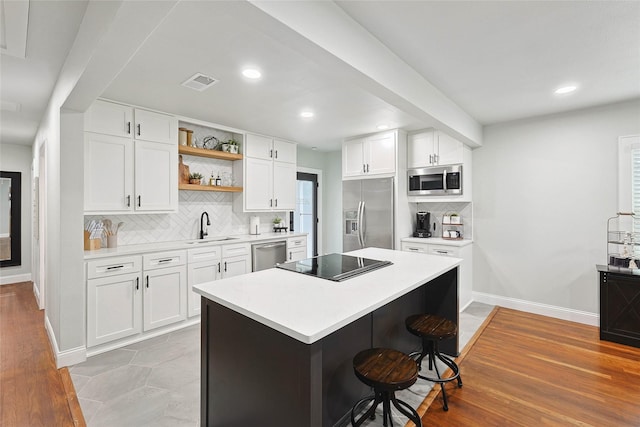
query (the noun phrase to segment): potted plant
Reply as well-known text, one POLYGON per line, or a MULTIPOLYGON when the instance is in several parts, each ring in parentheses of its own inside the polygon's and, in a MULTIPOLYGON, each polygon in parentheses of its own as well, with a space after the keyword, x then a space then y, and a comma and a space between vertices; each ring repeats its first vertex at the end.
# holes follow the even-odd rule
POLYGON ((238 152, 238 142, 234 139, 232 138, 222 144, 222 151, 228 152, 230 153, 237 154, 238 152))
POLYGON ((189 174, 189 183, 191 184, 195 184, 200 185, 203 177, 203 175, 197 172, 196 172, 189 174))
POLYGON ((278 216, 276 216, 273 220, 273 222, 274 228, 278 228, 282 227, 282 218, 281 218, 278 216))
POLYGON ((452 213, 450 216, 450 220, 451 224, 461 224, 461 220, 460 216, 456 213, 452 213))

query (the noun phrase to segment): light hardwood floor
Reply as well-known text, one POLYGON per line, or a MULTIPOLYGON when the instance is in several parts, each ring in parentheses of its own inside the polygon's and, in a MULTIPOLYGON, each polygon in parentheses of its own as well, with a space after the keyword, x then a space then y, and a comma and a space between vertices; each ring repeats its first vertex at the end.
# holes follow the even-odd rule
POLYGON ((57 370, 44 325, 44 313, 38 309, 32 289, 32 282, 25 282, 0 286, 0 426, 61 426, 84 426, 84 420, 78 404, 70 377, 66 368, 57 370))
MULTIPOLYGON (((640 426, 640 349, 598 340, 598 328, 506 309, 497 308, 458 358, 465 386, 460 389, 449 385, 449 412, 443 412, 437 387, 427 398, 422 408, 424 426, 640 426)), ((68 383, 66 392, 63 379, 69 379, 66 370, 56 370, 43 323, 43 313, 37 309, 30 283, 0 286, 0 426, 84 426, 83 416, 69 409, 76 406, 74 386, 68 383)))
POLYGON ((422 419, 425 426, 569 426, 640 427, 640 349, 599 340, 599 329, 595 327, 497 307, 479 332, 475 342, 461 354, 459 363, 464 383, 463 388, 458 389, 453 385, 447 387, 449 399, 449 412, 443 412, 440 396, 435 397, 435 392, 426 399, 427 403, 435 398, 422 419))

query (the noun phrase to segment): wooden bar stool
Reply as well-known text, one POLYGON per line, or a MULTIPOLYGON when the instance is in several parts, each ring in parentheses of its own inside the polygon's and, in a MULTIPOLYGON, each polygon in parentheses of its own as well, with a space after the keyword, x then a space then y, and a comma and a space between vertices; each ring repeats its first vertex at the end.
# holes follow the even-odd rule
POLYGON ((422 351, 411 353, 409 357, 414 358, 420 370, 423 358, 428 356, 429 366, 429 370, 435 369, 438 378, 432 378, 421 375, 418 375, 419 378, 440 384, 443 397, 443 409, 448 412, 448 406, 447 397, 444 384, 457 379, 458 387, 463 387, 458 365, 449 357, 441 354, 439 350, 439 342, 444 339, 455 337, 457 333, 457 326, 449 320, 439 316, 427 314, 421 314, 408 317, 405 322, 408 331, 412 334, 422 338, 422 351), (436 364, 436 358, 440 359, 443 363, 449 367, 453 373, 450 377, 442 378, 436 364))
POLYGON ((383 425, 387 427, 389 421, 389 426, 393 426, 390 407, 391 402, 403 414, 409 418, 418 427, 422 427, 421 419, 415 410, 407 403, 396 398, 394 392, 408 388, 416 382, 418 374, 416 362, 403 353, 395 350, 382 348, 372 348, 360 352, 353 358, 354 374, 364 383, 374 389, 374 395, 362 399, 353 406, 351 413, 351 422, 354 427, 360 426, 367 418, 374 419, 377 405, 383 403, 383 425), (355 414, 362 404, 367 402, 373 402, 370 408, 356 421, 355 414))

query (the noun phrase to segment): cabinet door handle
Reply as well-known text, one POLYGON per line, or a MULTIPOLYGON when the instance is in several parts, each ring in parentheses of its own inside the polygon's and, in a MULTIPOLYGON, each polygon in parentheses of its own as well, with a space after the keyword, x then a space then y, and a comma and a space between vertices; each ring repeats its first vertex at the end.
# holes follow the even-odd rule
POLYGON ((271 157, 269 158, 273 158, 273 149, 271 149, 270 152, 269 156, 271 157))
POLYGON ((224 272, 227 272, 227 263, 225 260, 224 265, 224 272))
POLYGON ((139 290, 139 277, 137 277, 136 280, 136 290, 139 290))
POLYGON ((366 164, 363 164, 363 173, 366 173, 366 164))
POLYGON ((127 207, 130 207, 131 196, 129 195, 127 195, 127 207))
POLYGON ((221 271, 221 264, 219 261, 218 266, 218 273, 222 272, 221 271))
POLYGON ((434 154, 433 157, 433 163, 436 164, 438 163, 438 158, 440 157, 436 154, 434 154))
POLYGON ((106 270, 112 270, 119 269, 124 267, 124 265, 120 265, 116 266, 111 266, 106 268, 106 270))
POLYGON ((278 152, 279 151, 275 150, 275 157, 277 160, 278 156, 278 152))
POLYGON ((149 288, 149 277, 147 274, 146 279, 146 288, 149 288))
POLYGON ((431 153, 429 156, 429 164, 433 164, 433 156, 431 153))
POLYGON ((279 206, 278 205, 278 201, 276 197, 275 202, 275 207, 279 206))
POLYGON ((141 207, 141 197, 139 194, 138 199, 138 207, 141 207))
POLYGON ((292 251, 290 251, 289 254, 289 260, 292 260, 292 251))
POLYGON ((129 122, 131 121, 127 122, 127 130, 126 132, 129 136, 131 133, 131 122, 129 122))
POLYGON ((141 124, 137 124, 137 135, 140 136, 141 134, 141 124))
POLYGON ((366 167, 366 171, 368 174, 369 170, 369 164, 367 164, 366 167))
POLYGON ((273 199, 270 199, 270 207, 273 207, 273 199))

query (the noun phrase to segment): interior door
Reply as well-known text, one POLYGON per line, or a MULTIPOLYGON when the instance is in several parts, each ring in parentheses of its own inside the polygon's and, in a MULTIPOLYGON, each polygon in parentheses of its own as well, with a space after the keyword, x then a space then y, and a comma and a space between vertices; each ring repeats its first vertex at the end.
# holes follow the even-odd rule
POLYGON ((318 256, 318 175, 313 173, 297 172, 296 207, 294 221, 294 230, 307 233, 307 247, 306 252, 307 257, 318 256))

